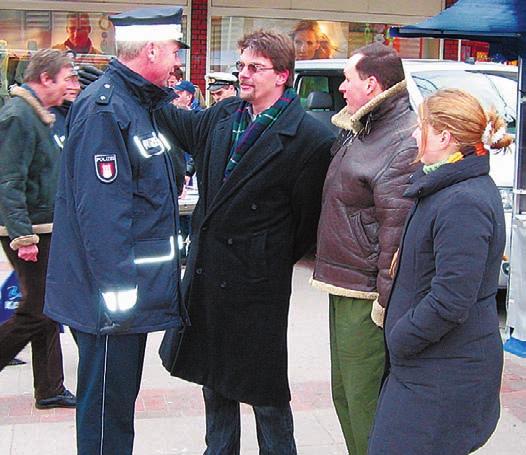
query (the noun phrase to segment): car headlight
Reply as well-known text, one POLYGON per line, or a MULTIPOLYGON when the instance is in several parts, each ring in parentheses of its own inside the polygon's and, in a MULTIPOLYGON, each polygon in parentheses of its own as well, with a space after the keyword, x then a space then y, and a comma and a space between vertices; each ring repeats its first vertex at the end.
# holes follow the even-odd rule
POLYGON ((509 187, 498 187, 501 196, 503 207, 506 212, 512 211, 513 205, 513 188, 509 187))

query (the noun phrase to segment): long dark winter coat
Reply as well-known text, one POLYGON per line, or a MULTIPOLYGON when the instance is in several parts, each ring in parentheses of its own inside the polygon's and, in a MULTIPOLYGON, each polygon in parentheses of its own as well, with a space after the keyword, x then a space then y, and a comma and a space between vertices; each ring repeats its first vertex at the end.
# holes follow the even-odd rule
POLYGON ((208 110, 196 113, 172 109, 159 119, 159 125, 175 136, 182 148, 193 154, 197 171, 200 198, 192 218, 192 240, 183 283, 183 297, 189 308, 191 326, 187 328, 172 374, 187 380, 205 385, 231 399, 255 405, 283 405, 290 400, 287 372, 287 326, 293 264, 315 243, 323 183, 330 157, 329 150, 334 137, 327 128, 306 114, 297 97, 275 122, 246 153, 225 183, 223 177, 229 151, 234 112, 240 103, 240 99, 226 100, 208 110))
POLYGON ((495 429, 499 416, 499 395, 502 367, 502 347, 495 300, 500 265, 505 242, 504 216, 500 195, 489 175, 489 157, 469 156, 459 162, 445 165, 428 175, 420 174, 405 194, 418 200, 408 220, 402 242, 399 267, 388 306, 385 333, 391 367, 390 373, 382 389, 369 448, 369 455, 464 455, 484 444, 495 429))

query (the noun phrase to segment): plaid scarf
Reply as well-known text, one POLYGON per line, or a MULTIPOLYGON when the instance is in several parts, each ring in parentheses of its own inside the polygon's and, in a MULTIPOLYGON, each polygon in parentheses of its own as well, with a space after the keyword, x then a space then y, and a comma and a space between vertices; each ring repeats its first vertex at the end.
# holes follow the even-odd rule
POLYGON ((251 123, 251 116, 249 111, 250 105, 244 101, 236 111, 233 126, 231 140, 231 148, 224 175, 224 181, 228 178, 245 153, 255 142, 279 117, 296 96, 296 91, 292 88, 288 88, 276 102, 269 108, 257 115, 255 119, 251 123))

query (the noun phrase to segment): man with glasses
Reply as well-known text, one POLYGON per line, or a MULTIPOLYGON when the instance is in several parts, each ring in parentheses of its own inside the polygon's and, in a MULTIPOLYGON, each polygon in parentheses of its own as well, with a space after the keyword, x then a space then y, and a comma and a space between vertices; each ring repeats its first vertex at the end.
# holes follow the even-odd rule
POLYGON ((240 453, 240 402, 251 404, 255 414, 260 453, 279 455, 296 455, 287 371, 287 327, 293 265, 314 245, 323 183, 330 157, 329 150, 334 138, 327 128, 305 113, 292 86, 295 56, 293 43, 287 36, 258 30, 242 38, 238 43, 241 53, 237 68, 239 72, 240 98, 232 97, 207 110, 196 113, 168 108, 163 110, 158 119, 161 128, 194 156, 201 197, 193 214, 193 236, 182 286, 183 298, 189 312, 190 322, 180 340, 168 331, 161 349, 164 365, 176 376, 202 385, 205 403, 207 455, 236 455, 240 453))

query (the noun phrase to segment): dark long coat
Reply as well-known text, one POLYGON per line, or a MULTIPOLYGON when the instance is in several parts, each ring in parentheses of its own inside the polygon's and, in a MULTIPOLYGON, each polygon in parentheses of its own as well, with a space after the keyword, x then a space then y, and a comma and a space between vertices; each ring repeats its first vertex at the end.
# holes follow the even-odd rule
POLYGON ((315 242, 323 184, 330 157, 330 147, 334 138, 326 127, 306 114, 297 97, 270 128, 263 133, 243 157, 228 179, 223 184, 223 176, 228 156, 235 109, 240 105, 240 99, 227 100, 205 111, 196 113, 168 108, 158 120, 160 128, 173 137, 183 149, 193 154, 197 173, 200 198, 192 218, 192 240, 183 283, 183 298, 188 307, 191 324, 186 330, 172 375, 207 386, 231 399, 255 405, 283 405, 290 400, 287 372, 287 327, 293 265, 315 242))
POLYGON ((391 367, 389 375, 382 389, 369 447, 369 455, 464 455, 484 444, 495 429, 500 413, 499 396, 502 368, 502 346, 495 300, 500 265, 505 242, 504 216, 500 195, 489 174, 489 157, 468 156, 460 162, 444 165, 429 175, 420 175, 405 194, 418 199, 416 205, 408 220, 402 241, 399 266, 389 303, 385 325, 385 333, 391 367))

